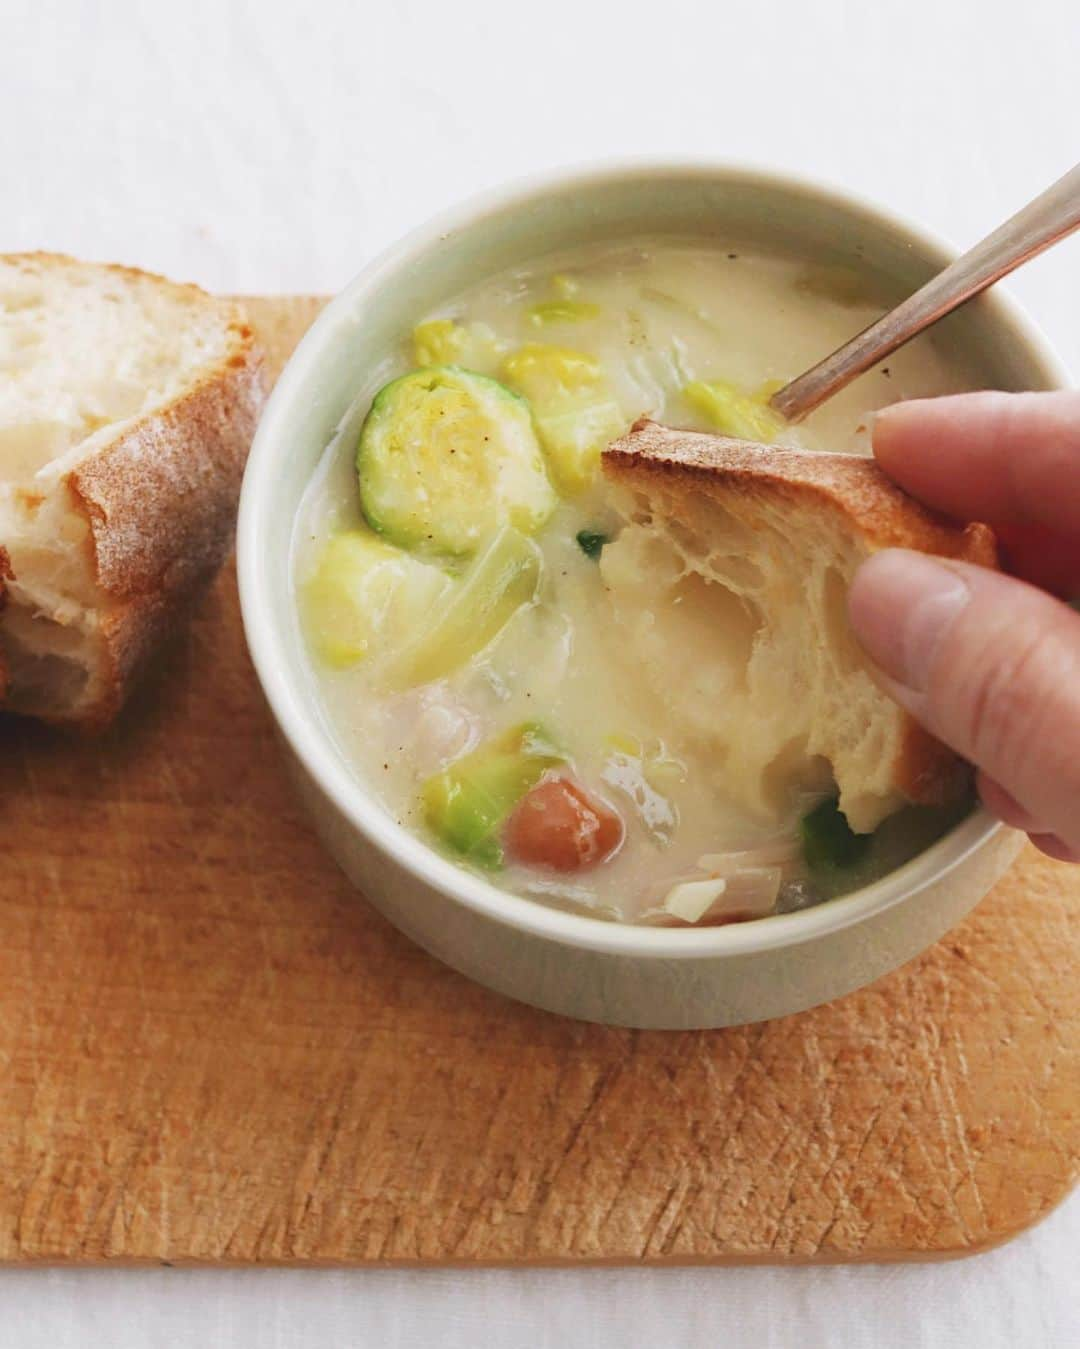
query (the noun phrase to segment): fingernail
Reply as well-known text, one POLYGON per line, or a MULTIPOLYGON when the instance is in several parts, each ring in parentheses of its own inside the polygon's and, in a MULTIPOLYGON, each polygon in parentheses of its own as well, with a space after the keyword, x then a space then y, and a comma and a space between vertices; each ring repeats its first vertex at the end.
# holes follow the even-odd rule
POLYGON ((849 595, 849 613, 856 636, 872 660, 887 676, 916 693, 925 691, 938 647, 972 596, 962 574, 921 553, 892 548, 874 555, 858 570, 849 595))

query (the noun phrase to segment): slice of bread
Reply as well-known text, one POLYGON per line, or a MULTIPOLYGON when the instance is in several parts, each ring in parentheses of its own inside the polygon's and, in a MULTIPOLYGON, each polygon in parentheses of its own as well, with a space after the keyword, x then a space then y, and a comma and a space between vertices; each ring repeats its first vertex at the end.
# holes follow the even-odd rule
POLYGON ((266 392, 262 359, 242 310, 197 289, 127 268, 83 263, 55 254, 0 255, 0 626, 0 707, 58 722, 100 727, 114 716, 155 641, 173 627, 184 605, 216 571, 231 545, 241 473, 266 392))
POLYGON ((880 690, 847 622, 846 594, 856 568, 869 554, 886 547, 903 547, 996 567, 996 538, 986 525, 957 526, 927 511, 884 477, 871 459, 772 447, 663 427, 643 419, 604 453, 603 466, 626 524, 601 555, 602 575, 632 644, 627 657, 638 662, 682 730, 706 751, 720 782, 739 803, 764 817, 777 814, 798 793, 839 789, 840 806, 854 830, 866 833, 906 802, 942 804, 964 789, 966 767, 880 690))

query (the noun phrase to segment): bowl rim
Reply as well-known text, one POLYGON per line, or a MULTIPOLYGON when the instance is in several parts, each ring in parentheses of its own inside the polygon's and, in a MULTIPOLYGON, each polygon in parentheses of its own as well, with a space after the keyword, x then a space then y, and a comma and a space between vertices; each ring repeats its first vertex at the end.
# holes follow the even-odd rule
MULTIPOLYGON (((274 458, 285 450, 277 427, 336 340, 338 329, 353 322, 370 294, 415 258, 485 218, 522 210, 542 196, 623 182, 644 184, 651 180, 736 181, 812 197, 880 227, 945 265, 958 251, 938 235, 848 189, 826 184, 804 174, 738 162, 676 157, 608 160, 545 170, 468 197, 433 216, 377 254, 319 314, 281 373, 261 418, 245 470, 238 517, 237 567, 242 623, 255 670, 277 726, 305 772, 359 834, 418 881, 477 914, 505 926, 564 945, 614 955, 656 959, 708 959, 769 951, 803 944, 865 920, 911 897, 952 872, 1005 828, 979 808, 922 853, 868 886, 802 911, 722 927, 667 929, 622 923, 554 907, 508 892, 458 865, 390 817, 369 786, 346 768, 316 708, 288 675, 263 558, 269 544, 262 523, 275 481, 274 458)), ((1069 374, 1048 340, 1019 303, 998 284, 987 298, 1058 385, 1068 386, 1069 374)))

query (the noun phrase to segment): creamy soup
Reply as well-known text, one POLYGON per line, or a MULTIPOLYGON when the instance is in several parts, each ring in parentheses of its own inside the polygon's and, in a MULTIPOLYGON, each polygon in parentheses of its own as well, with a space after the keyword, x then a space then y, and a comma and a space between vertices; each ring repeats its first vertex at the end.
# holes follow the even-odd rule
POLYGON ((556 258, 491 279, 435 314, 426 314, 364 381, 303 502, 294 545, 296 592, 326 725, 358 775, 375 788, 392 817, 459 861, 516 893, 622 920, 673 924, 740 920, 805 906, 865 882, 899 864, 943 831, 956 814, 908 807, 869 835, 854 835, 834 804, 828 781, 757 804, 718 777, 669 693, 721 666, 723 649, 745 620, 736 603, 720 610, 707 582, 692 578, 644 622, 663 638, 650 644, 647 678, 617 595, 620 518, 598 469, 600 449, 644 413, 666 423, 806 448, 867 453, 872 410, 899 399, 971 388, 972 374, 948 362, 927 339, 911 344, 797 427, 784 426, 766 406, 770 392, 881 314, 882 304, 851 275, 780 258, 689 243, 644 241, 556 258))

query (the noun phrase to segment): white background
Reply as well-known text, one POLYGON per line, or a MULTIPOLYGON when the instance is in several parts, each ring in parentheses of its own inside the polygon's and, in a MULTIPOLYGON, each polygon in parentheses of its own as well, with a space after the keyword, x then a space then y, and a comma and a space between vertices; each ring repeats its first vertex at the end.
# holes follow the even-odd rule
MULTIPOLYGON (((1080 158, 1080 12, 1074 0, 793 0, 789 3, 670 0, 399 0, 272 3, 0 0, 0 250, 50 248, 141 265, 227 291, 334 291, 397 234, 459 197, 533 169, 605 156, 687 154, 792 167, 860 190, 961 242, 971 242, 1080 158)), ((1075 1198, 1038 1229, 996 1253, 951 1265, 820 1270, 354 1272, 350 1271, 0 1271, 0 1337, 6 1349, 241 1345, 255 1349, 424 1346, 686 1347, 942 1346, 1029 1349, 1080 1343, 1080 1199, 1075 1198)), ((1080 369, 1080 239, 1031 265, 1011 283, 1075 370, 1080 369)))

